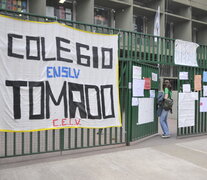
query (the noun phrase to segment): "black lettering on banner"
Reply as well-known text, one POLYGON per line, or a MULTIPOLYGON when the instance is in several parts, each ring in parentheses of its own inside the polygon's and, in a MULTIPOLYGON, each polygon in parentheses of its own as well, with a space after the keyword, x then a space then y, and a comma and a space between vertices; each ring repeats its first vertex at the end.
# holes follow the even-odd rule
POLYGON ((115 117, 114 111, 114 107, 113 92, 113 86, 111 85, 102 85, 101 87, 101 91, 102 105, 102 109, 103 117, 104 119, 111 118, 115 117), (110 89, 110 98, 106 98, 109 99, 111 99, 111 114, 107 115, 106 114, 106 106, 105 97, 104 90, 106 89, 110 89))
POLYGON ((98 48, 97 47, 93 47, 92 49, 93 53, 93 66, 94 68, 98 68, 98 48))
POLYGON ((20 87, 22 87, 23 85, 23 87, 27 86, 27 82, 25 81, 12 81, 6 80, 6 86, 9 86, 13 87, 13 107, 14 119, 21 119, 21 98, 20 87))
POLYGON ((8 56, 22 59, 24 58, 24 56, 13 52, 13 38, 22 39, 23 39, 23 36, 22 35, 12 34, 8 34, 8 56))
POLYGON ((86 112, 85 107, 84 94, 83 85, 74 83, 68 83, 69 87, 69 104, 70 114, 70 118, 76 118, 75 116, 77 108, 78 108, 78 109, 80 113, 80 118, 86 118, 86 112), (76 91, 80 93, 80 101, 82 102, 78 102, 74 101, 73 95, 73 91, 76 91))
POLYGON ((51 58, 47 58, 46 56, 45 45, 45 38, 43 37, 41 37, 41 41, 42 53, 42 57, 43 61, 54 61, 55 59, 55 57, 51 58))
POLYGON ((40 60, 40 37, 28 36, 26 36, 26 56, 28 60, 40 60), (31 47, 30 45, 31 41, 35 41, 37 46, 36 50, 37 54, 36 56, 31 56, 30 53, 31 47))
POLYGON ((68 118, 68 112, 67 103, 66 88, 66 80, 64 83, 60 94, 58 98, 58 101, 56 101, 54 96, 50 87, 50 85, 48 81, 46 81, 46 118, 49 119, 50 117, 50 97, 52 101, 56 106, 60 105, 61 100, 64 99, 64 114, 65 118, 68 118))
POLYGON ((113 55, 113 49, 111 48, 101 48, 102 52, 102 68, 105 69, 112 69, 112 65, 113 55), (105 63, 106 58, 105 57, 105 53, 108 52, 109 54, 109 59, 110 57, 109 62, 109 63, 107 66, 105 63))
POLYGON ((90 64, 90 56, 82 55, 81 52, 81 48, 86 48, 84 49, 89 50, 89 46, 84 44, 78 43, 76 43, 76 47, 77 59, 77 64, 83 65, 84 66, 88 66, 89 68, 90 64), (80 60, 82 59, 86 59, 86 63, 84 63, 80 60))
POLYGON ((70 44, 70 41, 69 40, 64 38, 56 37, 57 52, 57 60, 59 61, 63 61, 72 63, 73 61, 70 59, 61 57, 61 51, 70 52, 71 52, 71 50, 67 48, 61 46, 61 42, 63 42, 69 44, 70 44))
MULTIPOLYGON (((101 108, 100 101, 99 88, 97 86, 91 85, 85 85, 86 102, 86 104, 88 116, 89 119, 101 119, 101 108), (90 103, 89 94, 89 89, 92 89, 96 91, 96 96, 94 95, 97 101, 96 108, 97 106, 97 113, 99 114, 95 115, 92 115, 91 113, 90 106, 89 101, 90 103)), ((94 101, 91 102, 94 103, 94 101)))
POLYGON ((42 81, 38 82, 29 82, 29 118, 30 120, 35 119, 44 119, 44 82, 42 81), (34 87, 40 87, 41 89, 40 107, 40 114, 34 114, 34 100, 33 91, 34 87))

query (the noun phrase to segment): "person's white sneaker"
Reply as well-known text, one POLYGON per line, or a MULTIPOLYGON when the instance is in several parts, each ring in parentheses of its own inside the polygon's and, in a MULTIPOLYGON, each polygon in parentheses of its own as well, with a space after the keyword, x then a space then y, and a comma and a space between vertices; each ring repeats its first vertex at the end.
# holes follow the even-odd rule
POLYGON ((160 137, 165 138, 170 138, 170 137, 169 133, 168 135, 164 134, 160 137))

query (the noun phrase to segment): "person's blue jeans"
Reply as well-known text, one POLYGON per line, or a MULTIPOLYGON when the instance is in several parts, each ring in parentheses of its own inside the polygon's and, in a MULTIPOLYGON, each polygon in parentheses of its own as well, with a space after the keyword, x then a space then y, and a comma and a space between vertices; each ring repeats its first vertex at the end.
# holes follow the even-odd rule
POLYGON ((160 123, 162 130, 164 134, 165 135, 169 135, 169 130, 167 121, 168 113, 170 111, 167 111, 163 109, 161 114, 160 117, 160 123))

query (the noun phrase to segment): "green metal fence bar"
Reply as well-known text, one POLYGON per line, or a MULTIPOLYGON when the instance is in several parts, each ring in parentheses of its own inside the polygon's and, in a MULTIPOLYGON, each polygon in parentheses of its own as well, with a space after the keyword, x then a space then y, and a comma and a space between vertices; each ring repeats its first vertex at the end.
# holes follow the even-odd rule
MULTIPOLYGON (((45 133, 45 152, 49 151, 48 150, 48 130, 46 130, 45 133)), ((30 153, 32 153, 31 151, 30 153)))

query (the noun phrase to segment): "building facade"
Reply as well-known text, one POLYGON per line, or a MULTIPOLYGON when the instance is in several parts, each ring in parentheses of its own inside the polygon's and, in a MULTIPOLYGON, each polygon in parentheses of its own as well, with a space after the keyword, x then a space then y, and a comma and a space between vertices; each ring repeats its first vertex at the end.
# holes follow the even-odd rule
MULTIPOLYGON (((160 7, 160 32, 161 36, 171 38, 195 42, 201 44, 207 44, 207 0, 0 0, 0 8, 5 9, 22 12, 26 12, 44 16, 56 17, 62 19, 77 21, 90 24, 94 24, 131 31, 141 32, 147 34, 153 34, 155 17, 158 7, 160 7)), ((177 71, 175 67, 171 67, 167 65, 160 65, 160 77, 171 78, 174 86, 176 88, 177 71)))
POLYGON ((183 39, 183 40, 196 42, 200 44, 207 44, 207 0, 0 0, 0 8, 5 9, 36 14, 46 16, 50 16, 70 20, 78 21, 91 24, 94 24, 127 30, 140 32, 148 34, 153 34, 154 19, 158 6, 160 6, 161 32, 161 36, 178 39, 183 39))

